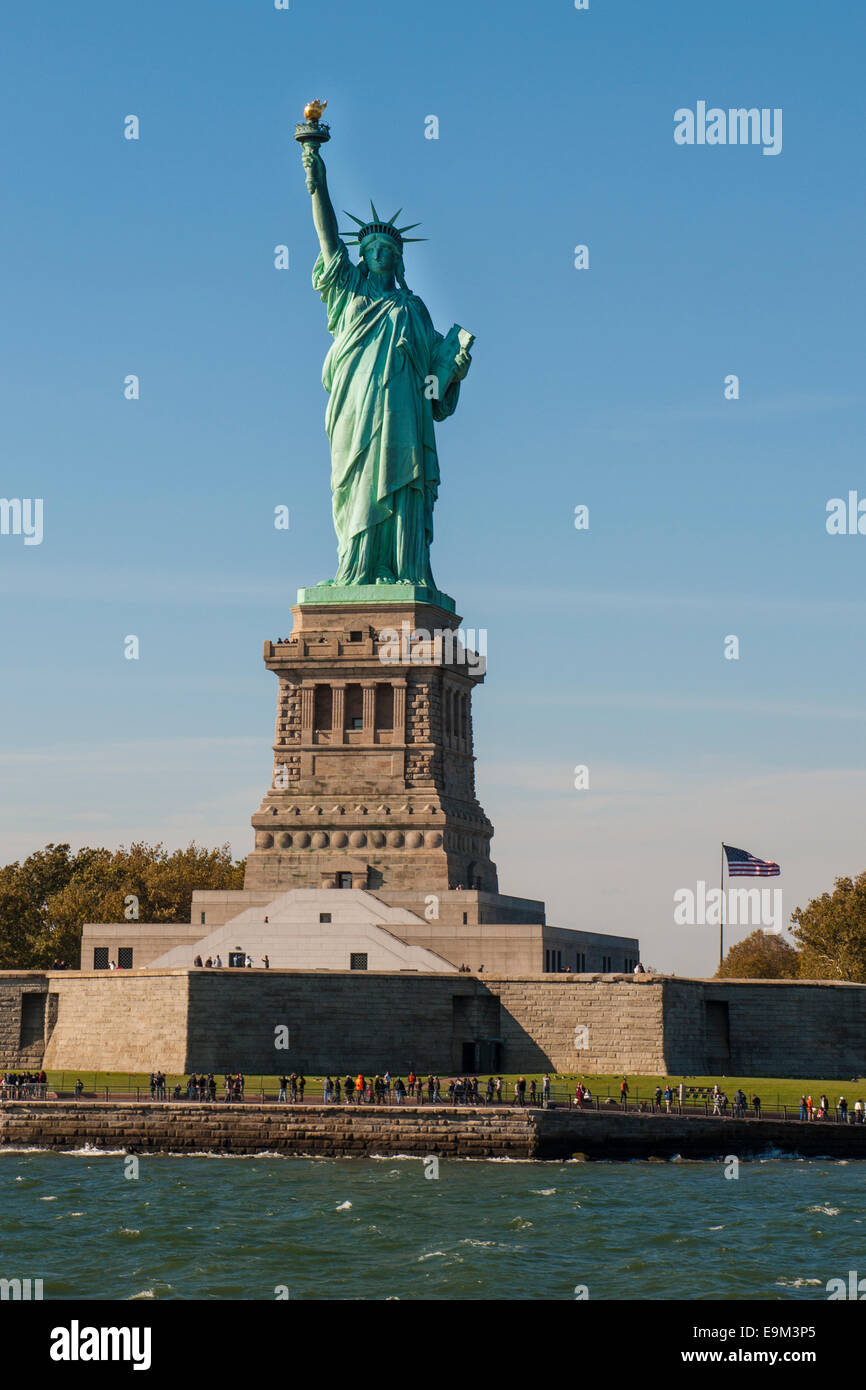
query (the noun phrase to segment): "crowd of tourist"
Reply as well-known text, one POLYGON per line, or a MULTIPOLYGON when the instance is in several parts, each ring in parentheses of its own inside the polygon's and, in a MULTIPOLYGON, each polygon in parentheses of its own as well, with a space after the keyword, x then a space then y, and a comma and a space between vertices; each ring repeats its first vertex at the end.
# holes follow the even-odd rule
MULTIPOLYGON (((207 1074, 192 1072, 184 1083, 177 1082, 171 1090, 171 1099, 181 1101, 184 1097, 188 1100, 203 1102, 215 1102, 217 1097, 217 1082, 214 1073, 207 1074)), ((239 1072, 234 1074, 225 1074, 223 1083, 224 1101, 244 1100, 245 1077, 239 1072)), ((151 1072, 149 1079, 151 1100, 168 1100, 168 1084, 165 1074, 160 1071, 151 1072)))
MULTIPOLYGON (((799 1105, 799 1118, 806 1121, 834 1119, 834 1113, 826 1095, 822 1094, 816 1106, 811 1095, 801 1095, 799 1105)), ((846 1096, 840 1096, 836 1102, 835 1119, 841 1123, 863 1124, 866 1112, 866 1103, 861 1099, 857 1099, 851 1109, 846 1096)))
POLYGON ((45 1099, 47 1088, 47 1077, 44 1071, 37 1072, 11 1072, 4 1074, 0 1083, 0 1100, 15 1099, 45 1099))

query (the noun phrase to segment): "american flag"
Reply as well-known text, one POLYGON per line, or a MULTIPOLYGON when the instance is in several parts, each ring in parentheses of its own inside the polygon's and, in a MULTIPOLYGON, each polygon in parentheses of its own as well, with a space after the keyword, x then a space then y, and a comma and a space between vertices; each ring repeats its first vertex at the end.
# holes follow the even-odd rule
POLYGON ((780 866, 776 863, 758 858, 743 850, 726 845, 722 845, 727 861, 729 876, 775 877, 780 875, 780 866))

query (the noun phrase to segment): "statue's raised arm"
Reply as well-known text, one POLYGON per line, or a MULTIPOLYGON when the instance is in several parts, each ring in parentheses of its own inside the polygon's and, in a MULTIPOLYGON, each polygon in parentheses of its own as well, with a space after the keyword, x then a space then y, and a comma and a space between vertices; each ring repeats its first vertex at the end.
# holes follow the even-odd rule
POLYGON ((308 144, 303 149, 302 157, 306 175, 307 188, 312 197, 313 218, 321 249, 327 263, 337 251, 339 244, 338 223, 328 191, 325 164, 316 146, 308 144))
POLYGON ((312 198, 313 218, 322 253, 327 263, 337 251, 340 241, 337 219, 329 196, 325 165, 320 153, 320 145, 328 139, 328 127, 318 123, 326 102, 312 101, 305 108, 306 125, 298 127, 296 138, 301 144, 307 189, 312 198))

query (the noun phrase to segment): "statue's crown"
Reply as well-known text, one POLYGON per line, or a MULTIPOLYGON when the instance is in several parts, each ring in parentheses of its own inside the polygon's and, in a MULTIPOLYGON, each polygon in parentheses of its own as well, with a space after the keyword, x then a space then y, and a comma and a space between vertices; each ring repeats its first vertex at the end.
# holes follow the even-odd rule
POLYGON ((422 241, 427 238, 409 238, 402 234, 421 224, 410 224, 400 229, 394 224, 402 209, 398 209, 389 219, 382 221, 371 199, 372 221, 365 221, 348 212, 346 213, 357 225, 357 230, 341 234, 348 244, 360 244, 367 236, 379 234, 390 237, 401 250, 404 243, 422 241))

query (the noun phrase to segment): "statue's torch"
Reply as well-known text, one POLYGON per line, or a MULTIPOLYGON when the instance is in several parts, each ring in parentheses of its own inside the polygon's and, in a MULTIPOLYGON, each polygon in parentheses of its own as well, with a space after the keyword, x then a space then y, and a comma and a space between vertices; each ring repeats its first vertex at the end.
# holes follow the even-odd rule
MULTIPOLYGON (((330 129, 328 125, 320 123, 320 118, 324 109, 327 105, 327 101, 314 100, 307 103, 304 109, 305 122, 296 125, 294 137, 301 145, 305 154, 308 148, 317 152, 319 147, 330 139, 330 129)), ((308 168, 306 181, 308 192, 313 193, 313 181, 308 168)))

